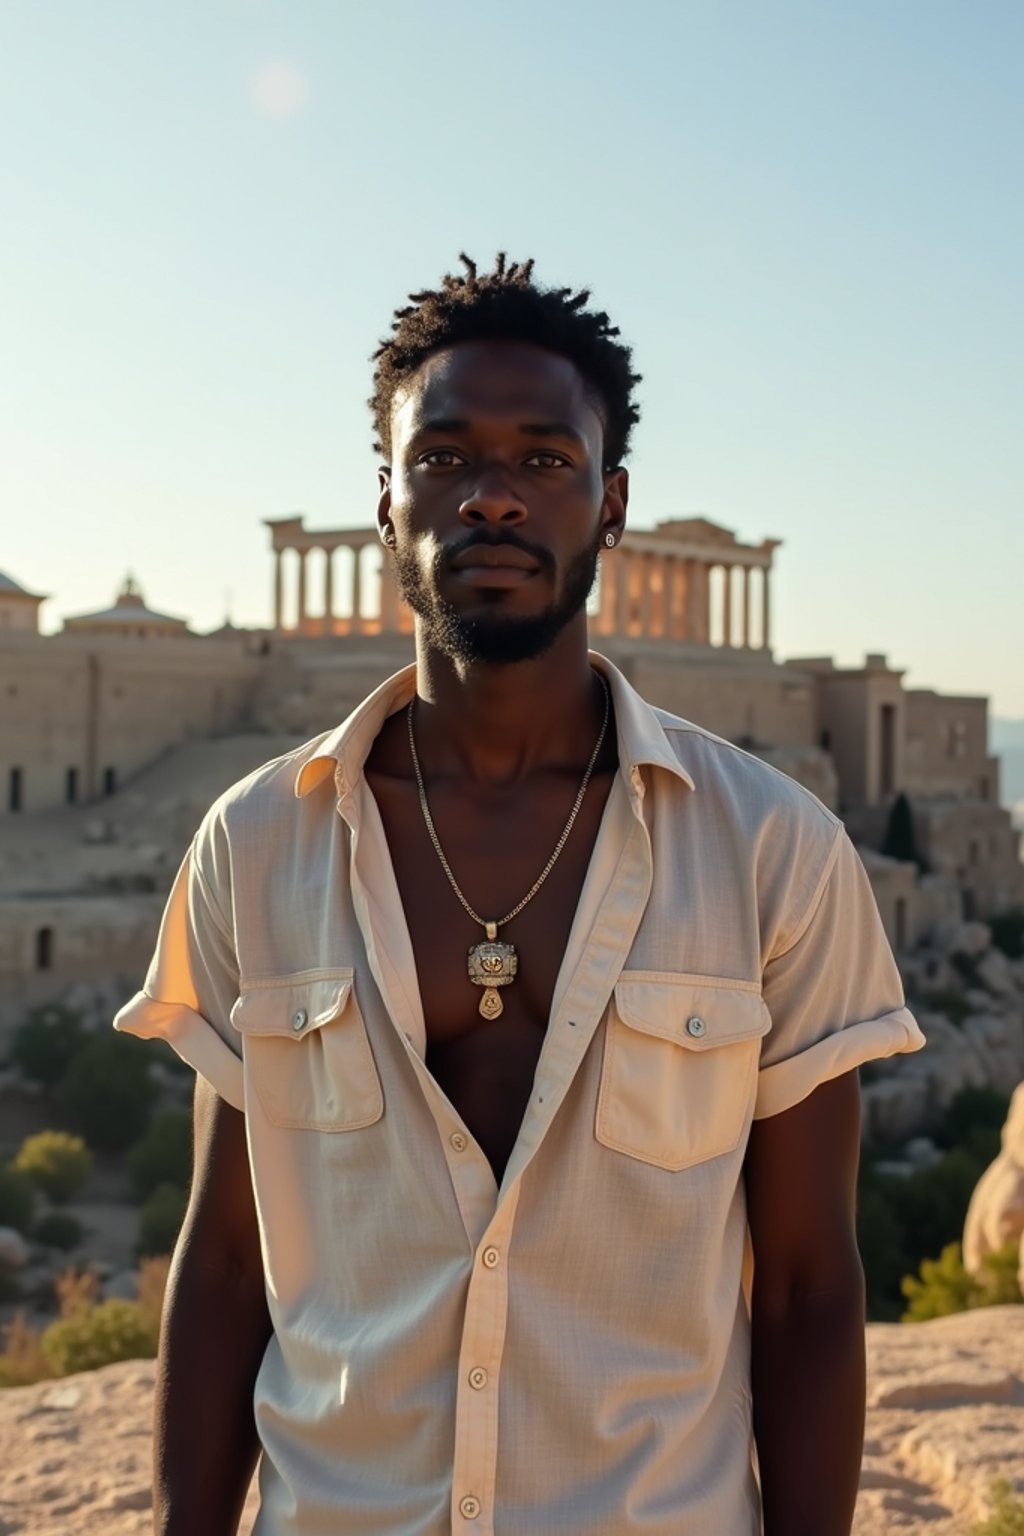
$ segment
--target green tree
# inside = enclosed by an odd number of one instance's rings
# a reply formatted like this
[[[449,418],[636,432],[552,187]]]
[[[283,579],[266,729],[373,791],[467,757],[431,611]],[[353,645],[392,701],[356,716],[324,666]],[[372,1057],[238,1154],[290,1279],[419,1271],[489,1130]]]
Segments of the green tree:
[[[192,1119],[189,1113],[170,1109],[155,1115],[144,1136],[128,1155],[128,1170],[138,1199],[143,1200],[160,1184],[169,1183],[181,1189],[188,1188],[192,1170]]]
[[[15,1160],[15,1168],[24,1174],[55,1204],[64,1204],[74,1197],[88,1181],[93,1171],[93,1157],[82,1138],[63,1131],[46,1130],[26,1138]]]
[[[989,919],[993,945],[1001,950],[1008,958],[1015,959],[1024,957],[1024,908],[1018,907],[996,915]]]
[[[32,1226],[35,1192],[32,1182],[22,1173],[11,1166],[0,1166],[0,1226],[12,1227],[25,1235],[29,1234]]]
[[[924,863],[917,846],[912,808],[906,795],[900,792],[893,803],[881,852],[886,856],[905,862],[913,862],[923,869]]]
[[[144,1041],[109,1031],[93,1037],[72,1058],[57,1088],[57,1100],[70,1121],[84,1136],[89,1145],[99,1151],[123,1152],[141,1137],[148,1124],[157,1089],[150,1073],[150,1062]]]
[[[185,1213],[187,1198],[182,1190],[171,1184],[164,1183],[158,1186],[149,1196],[141,1209],[136,1249],[139,1256],[152,1256],[169,1254],[174,1247]]]
[[[80,1014],[59,1004],[49,1004],[30,1010],[25,1021],[15,1032],[12,1047],[12,1061],[28,1079],[48,1088],[53,1087],[64,1074],[72,1058],[88,1038]]]
[[[37,1222],[32,1233],[34,1241],[44,1246],[70,1251],[80,1244],[83,1234],[82,1224],[71,1213],[55,1210],[48,1213]]]

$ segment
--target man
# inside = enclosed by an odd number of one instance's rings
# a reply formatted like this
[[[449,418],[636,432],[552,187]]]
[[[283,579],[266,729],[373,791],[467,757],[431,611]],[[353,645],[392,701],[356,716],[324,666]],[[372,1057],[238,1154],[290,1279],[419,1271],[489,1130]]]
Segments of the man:
[[[797,784],[703,730],[648,706],[609,663],[588,653],[585,608],[599,553],[612,555],[626,520],[628,434],[637,417],[630,353],[585,294],[538,288],[529,263],[482,275],[467,267],[401,310],[377,356],[373,407],[382,457],[379,529],[416,620],[416,665],[386,682],[338,728],[248,776],[209,811],[174,884],[146,988],[118,1017],[118,1028],[167,1039],[197,1069],[195,1185],[171,1272],[157,1404],[157,1528],[167,1536],[228,1536],[261,1447],[259,1536],[623,1536],[811,1536],[848,1533],[858,1479],[863,1417],[863,1288],[852,1219],[859,1134],[856,1066],[921,1044],[858,859],[837,820]]]

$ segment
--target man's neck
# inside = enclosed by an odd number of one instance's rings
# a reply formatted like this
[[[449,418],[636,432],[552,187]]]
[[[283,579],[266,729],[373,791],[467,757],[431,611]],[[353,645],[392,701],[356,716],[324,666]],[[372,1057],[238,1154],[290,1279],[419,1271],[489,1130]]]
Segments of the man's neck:
[[[512,783],[538,769],[552,765],[586,763],[604,711],[601,691],[588,659],[586,625],[568,625],[548,652],[534,660],[498,666],[456,663],[417,636],[417,680],[416,731],[421,753],[434,771],[460,772],[480,783]]]

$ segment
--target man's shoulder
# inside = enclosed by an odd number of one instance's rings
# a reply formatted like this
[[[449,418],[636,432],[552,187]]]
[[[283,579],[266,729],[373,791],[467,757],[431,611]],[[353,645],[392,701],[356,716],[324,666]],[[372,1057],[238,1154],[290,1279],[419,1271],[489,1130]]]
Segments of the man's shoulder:
[[[319,756],[324,745],[334,733],[326,731],[259,766],[227,788],[210,806],[203,819],[201,831],[216,825],[231,834],[250,828],[266,827],[286,818],[294,818],[298,805],[297,788],[304,768]],[[323,777],[331,779],[330,765],[326,764]]]
[[[746,749],[693,722],[651,706],[663,730],[667,746],[694,785],[698,804],[712,805],[741,818],[753,827],[769,821],[779,826],[790,825],[831,844],[843,823],[814,793],[785,772]]]

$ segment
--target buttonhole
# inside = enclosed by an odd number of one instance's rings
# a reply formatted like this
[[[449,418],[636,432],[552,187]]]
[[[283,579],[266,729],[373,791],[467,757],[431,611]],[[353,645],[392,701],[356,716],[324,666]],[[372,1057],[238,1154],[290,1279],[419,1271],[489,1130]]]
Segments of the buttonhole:
[[[576,1021],[572,1020],[569,1021],[569,1026],[572,1027],[576,1027]]]

